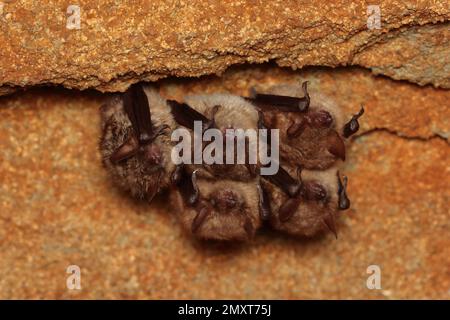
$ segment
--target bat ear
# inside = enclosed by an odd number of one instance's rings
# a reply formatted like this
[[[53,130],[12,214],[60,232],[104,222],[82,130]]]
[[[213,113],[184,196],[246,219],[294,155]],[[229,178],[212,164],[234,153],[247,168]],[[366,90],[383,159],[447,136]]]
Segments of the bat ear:
[[[351,120],[344,125],[343,132],[344,137],[347,138],[354,134],[355,133],[359,130],[359,124],[358,119],[364,114],[364,110],[365,111],[363,106],[362,105],[360,111],[356,114],[352,116]]]
[[[138,151],[139,149],[139,145],[137,140],[135,136],[133,134],[129,139],[124,142],[110,157],[110,161],[114,164],[116,164],[135,155]]]
[[[181,165],[177,165],[171,176],[171,181],[172,185],[176,186],[179,183],[183,176],[183,172],[184,170],[183,164],[179,164]]]

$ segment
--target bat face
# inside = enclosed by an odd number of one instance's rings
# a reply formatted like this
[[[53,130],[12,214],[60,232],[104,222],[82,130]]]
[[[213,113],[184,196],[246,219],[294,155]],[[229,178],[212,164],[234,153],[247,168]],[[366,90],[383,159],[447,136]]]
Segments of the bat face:
[[[228,129],[241,129],[245,130],[250,129],[257,133],[259,116],[257,110],[250,104],[240,97],[228,94],[213,94],[211,95],[199,95],[186,97],[186,101],[189,106],[206,117],[209,123],[208,128],[212,129],[216,129],[220,131],[224,139],[223,144],[225,146],[227,137],[233,140],[234,147],[237,152],[238,145],[236,136],[230,136]],[[237,164],[236,152],[232,160],[233,163],[226,164],[225,148],[223,150],[223,164],[203,164],[202,168],[213,176],[228,179],[244,181],[252,180],[256,177],[258,169],[258,162],[252,164],[248,162],[251,148],[249,148],[249,138],[244,140],[245,148],[245,164]],[[203,149],[208,146],[208,142],[204,142]]]
[[[151,201],[158,192],[170,184],[171,176],[175,169],[170,157],[172,144],[170,140],[170,133],[175,127],[175,123],[164,100],[160,98],[156,91],[139,86],[130,88],[124,95],[113,97],[107,104],[102,107],[102,134],[100,145],[104,166],[108,169],[116,182],[123,188],[131,192],[133,196]]]
[[[257,186],[257,181],[249,182],[244,182],[228,180],[217,180],[208,178],[198,170],[191,173],[185,172],[179,182],[178,186],[171,193],[171,203],[175,212],[177,213],[184,228],[198,238],[220,240],[237,240],[239,241],[251,239],[261,224],[260,215],[258,204],[259,200],[259,196]]]
[[[340,196],[338,191],[339,185],[336,168],[332,168],[322,171],[310,171],[306,170],[301,173],[301,181],[297,193],[291,196],[287,194],[273,184],[265,182],[263,185],[268,191],[271,207],[272,215],[270,221],[271,225],[276,229],[297,236],[312,236],[327,230],[331,231],[337,236],[335,222],[338,215]],[[288,172],[293,173],[294,169],[287,169]]]
[[[247,99],[262,111],[265,126],[280,129],[280,149],[281,157],[291,166],[297,165],[309,169],[325,169],[330,167],[338,160],[345,161],[345,146],[343,137],[344,125],[340,109],[328,98],[319,94],[313,94],[310,98],[305,82],[303,86],[291,85],[284,85],[273,87],[269,90],[270,94],[256,94],[254,98]]]

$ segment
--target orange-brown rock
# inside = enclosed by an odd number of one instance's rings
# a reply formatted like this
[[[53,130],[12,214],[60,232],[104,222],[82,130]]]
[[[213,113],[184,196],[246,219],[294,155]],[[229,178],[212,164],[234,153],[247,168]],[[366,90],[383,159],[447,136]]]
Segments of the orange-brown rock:
[[[9,92],[11,88],[55,84],[78,89],[95,88],[102,91],[123,91],[131,83],[143,80],[151,81],[168,76],[197,76],[222,72],[233,64],[266,62],[273,59],[278,65],[295,69],[307,66],[327,66],[358,65],[370,68],[373,72],[418,83],[450,88],[449,70],[450,60],[449,30],[450,6],[448,1],[405,1],[387,0],[378,2],[380,13],[380,29],[367,28],[377,11],[368,11],[368,2],[345,0],[333,1],[265,1],[258,0],[206,1],[90,1],[86,0],[78,1],[80,12],[80,29],[66,28],[73,25],[74,11],[67,12],[69,4],[54,0],[42,2],[27,0],[16,1],[4,0],[0,2],[0,88],[0,95]]]
[[[306,79],[311,81],[311,90],[322,90],[344,107],[346,113],[354,112],[362,102],[367,106],[360,133],[348,151],[348,160],[343,173],[349,176],[349,194],[353,205],[339,221],[339,240],[332,235],[310,240],[293,239],[269,230],[262,230],[251,244],[238,246],[196,242],[182,232],[173,212],[168,211],[164,198],[154,206],[136,202],[113,186],[101,164],[98,150],[99,124],[98,108],[105,98],[103,94],[55,89],[36,89],[0,99],[0,298],[197,298],[295,299],[302,298],[433,298],[448,299],[450,284],[450,244],[448,200],[450,196],[448,184],[450,149],[448,142],[450,91],[395,81],[384,77],[374,77],[370,72],[358,69],[292,71],[269,66],[232,68],[221,78],[210,76],[195,80],[159,80],[160,92],[167,97],[180,98],[186,93],[228,91],[243,95],[250,86],[269,86],[274,83]],[[370,290],[366,287],[367,269],[371,265],[381,266],[381,290]],[[78,265],[81,269],[81,290],[67,290],[68,265]]]

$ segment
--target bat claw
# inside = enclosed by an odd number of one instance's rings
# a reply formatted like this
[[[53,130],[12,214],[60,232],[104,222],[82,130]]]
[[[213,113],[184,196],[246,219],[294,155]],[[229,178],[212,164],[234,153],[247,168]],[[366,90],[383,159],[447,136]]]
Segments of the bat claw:
[[[198,213],[196,215],[192,222],[191,229],[192,233],[196,233],[200,227],[204,222],[206,218],[209,214],[210,213],[210,209],[206,206],[202,206],[202,207]]]
[[[177,185],[181,178],[183,173],[183,165],[177,165],[174,171],[171,176],[171,182],[173,185]]]
[[[244,229],[247,234],[248,238],[250,239],[252,238],[254,233],[254,228],[251,219],[248,217],[246,217],[244,224]]]
[[[259,194],[259,210],[260,216],[262,220],[269,220],[271,213],[269,201],[270,201],[268,197],[266,192],[260,184],[257,185],[257,186]]]
[[[337,232],[335,219],[333,214],[331,212],[327,215],[329,216],[324,217],[322,221],[326,226],[334,235],[337,240],[338,237]]]
[[[295,213],[299,206],[301,202],[299,198],[290,198],[280,207],[279,212],[279,219],[281,222],[285,222],[289,220]]]
[[[343,178],[344,183],[342,183],[339,172],[337,173],[338,181],[338,195],[339,199],[338,200],[338,206],[339,210],[345,210],[349,208],[350,206],[350,201],[346,193],[346,191],[348,179],[345,175]]]
[[[112,153],[110,157],[110,161],[114,164],[116,164],[133,156],[139,151],[139,144],[137,139],[135,135],[133,134],[120,146],[119,146],[117,150],[113,153]]]
[[[146,197],[148,203],[151,203],[154,198],[156,195],[159,189],[160,181],[162,177],[163,172],[161,171],[160,171],[156,180],[156,182],[151,188],[147,190]]]

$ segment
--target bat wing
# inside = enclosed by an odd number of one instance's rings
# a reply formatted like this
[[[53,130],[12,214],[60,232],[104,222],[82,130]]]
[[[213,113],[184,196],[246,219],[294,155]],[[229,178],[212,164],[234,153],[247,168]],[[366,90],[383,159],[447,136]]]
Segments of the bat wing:
[[[138,139],[139,143],[143,144],[147,143],[151,141],[153,137],[153,127],[151,121],[151,115],[150,108],[146,93],[145,93],[142,84],[134,84],[130,86],[124,94],[124,107],[127,114],[132,124],[135,133]]]

